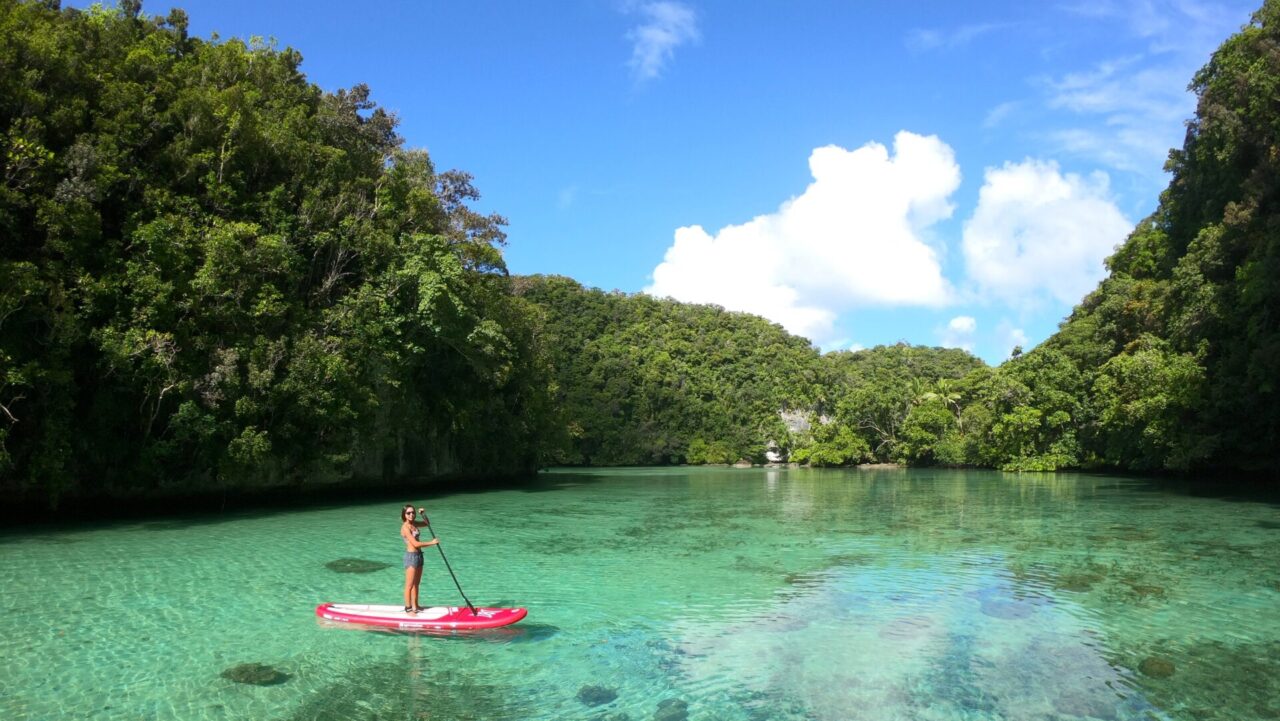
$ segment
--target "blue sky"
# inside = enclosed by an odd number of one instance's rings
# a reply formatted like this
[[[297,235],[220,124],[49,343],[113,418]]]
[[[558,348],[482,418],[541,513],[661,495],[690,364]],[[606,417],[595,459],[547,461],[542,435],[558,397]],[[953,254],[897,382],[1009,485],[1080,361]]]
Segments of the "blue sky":
[[[438,167],[470,171],[483,195],[480,208],[509,218],[507,260],[511,272],[567,274],[590,286],[709,302],[765,315],[829,350],[898,342],[967,347],[990,363],[1043,340],[1104,273],[1102,259],[1153,208],[1168,178],[1161,169],[1169,147],[1179,146],[1195,101],[1185,87],[1219,42],[1246,23],[1256,4],[1227,1],[903,2],[709,2],[697,0],[565,0],[550,3],[336,2],[289,3],[191,0],[185,3],[195,35],[265,36],[302,51],[307,77],[328,90],[367,82],[377,102],[398,114],[407,145],[429,149]],[[163,15],[174,3],[148,1],[143,12]]]

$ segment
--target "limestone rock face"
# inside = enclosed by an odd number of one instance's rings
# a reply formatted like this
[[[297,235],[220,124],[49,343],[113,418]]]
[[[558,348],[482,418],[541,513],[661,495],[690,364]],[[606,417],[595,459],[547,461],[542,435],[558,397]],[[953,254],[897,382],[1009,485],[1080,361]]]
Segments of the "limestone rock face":
[[[799,410],[794,410],[790,411],[779,411],[779,416],[786,425],[789,432],[794,434],[804,432],[810,430],[811,426],[809,421],[807,412]]]

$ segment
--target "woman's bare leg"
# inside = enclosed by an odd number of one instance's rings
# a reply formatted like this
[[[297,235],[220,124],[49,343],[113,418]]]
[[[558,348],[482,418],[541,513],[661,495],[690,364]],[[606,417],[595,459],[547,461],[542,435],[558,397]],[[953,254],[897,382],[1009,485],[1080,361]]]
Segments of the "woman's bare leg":
[[[415,572],[420,574],[420,570],[410,567],[405,569],[404,603],[405,607],[412,608],[416,608],[417,585],[416,583]]]
[[[412,586],[410,594],[412,599],[412,608],[419,608],[418,602],[419,596],[419,587],[423,570],[421,566],[418,566],[410,570],[412,571]]]

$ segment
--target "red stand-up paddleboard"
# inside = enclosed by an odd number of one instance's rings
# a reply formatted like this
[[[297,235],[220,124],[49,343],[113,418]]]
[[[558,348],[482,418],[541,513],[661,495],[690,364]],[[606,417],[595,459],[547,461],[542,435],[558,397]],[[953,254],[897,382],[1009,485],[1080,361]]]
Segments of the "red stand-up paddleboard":
[[[416,614],[407,614],[401,606],[387,605],[346,604],[323,603],[316,607],[315,615],[328,621],[403,630],[473,630],[495,628],[517,623],[527,615],[526,608],[475,608],[474,612],[469,607],[436,607],[424,608]]]

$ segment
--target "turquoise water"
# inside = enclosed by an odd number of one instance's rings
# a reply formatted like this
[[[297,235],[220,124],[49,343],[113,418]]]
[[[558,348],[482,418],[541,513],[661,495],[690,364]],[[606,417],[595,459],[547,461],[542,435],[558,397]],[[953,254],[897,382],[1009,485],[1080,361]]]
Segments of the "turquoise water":
[[[396,500],[339,507],[10,532],[0,537],[0,719],[692,719],[755,720],[776,719],[1244,719],[1280,717],[1280,505],[1167,493],[1135,478],[944,471],[872,471],[627,469],[544,473],[530,488],[430,497],[425,504],[463,586],[476,604],[527,606],[530,617],[510,629],[481,635],[430,637],[325,627],[312,614],[317,602],[399,603],[402,583]],[[438,555],[428,554],[423,603],[459,602]],[[220,674],[243,662],[266,664],[282,674],[273,686],[242,685]],[[343,558],[390,564],[365,573],[338,573],[325,565]]]

